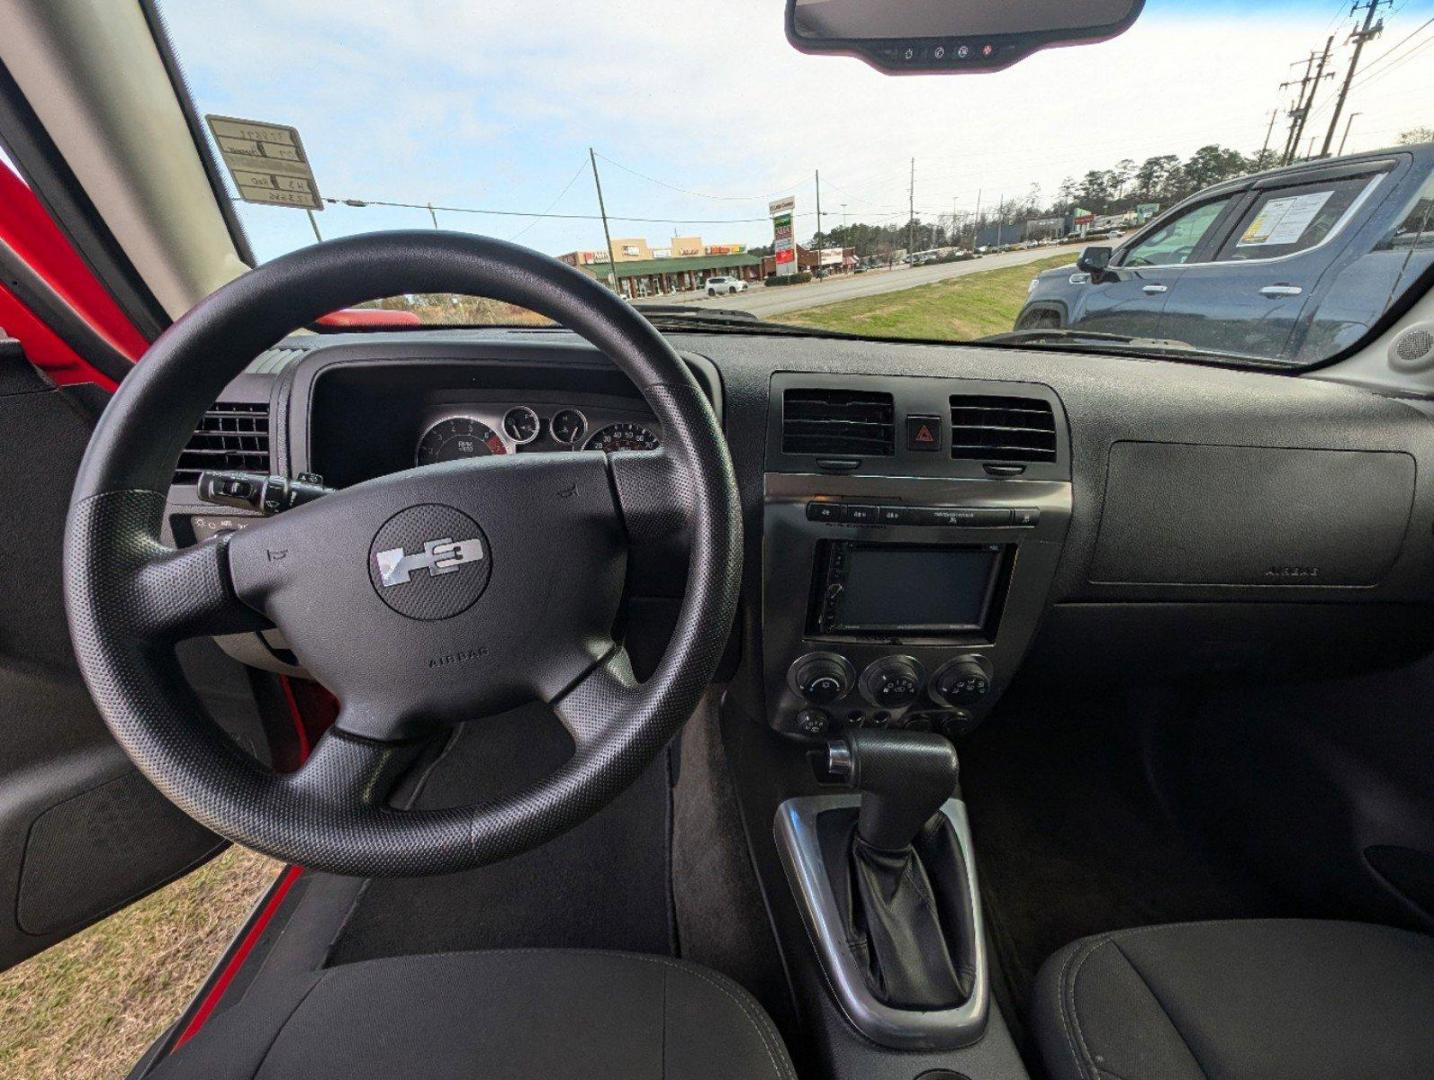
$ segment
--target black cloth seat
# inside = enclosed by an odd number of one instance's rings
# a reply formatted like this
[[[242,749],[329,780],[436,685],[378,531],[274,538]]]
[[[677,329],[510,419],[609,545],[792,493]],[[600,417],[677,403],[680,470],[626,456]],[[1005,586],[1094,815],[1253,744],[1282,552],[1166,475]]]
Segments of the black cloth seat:
[[[511,950],[400,957],[344,965],[292,978],[278,990],[272,983],[214,1017],[193,1039],[149,1074],[157,1080],[330,1080],[649,1080],[795,1080],[781,1037],[757,1002],[729,979],[696,965],[654,955],[566,950]]]
[[[1052,1080],[1410,1080],[1434,1077],[1434,937],[1379,926],[1340,922],[1289,920],[1255,920],[1182,924],[1126,930],[1080,939],[1048,959],[1037,978],[1032,1023]]]

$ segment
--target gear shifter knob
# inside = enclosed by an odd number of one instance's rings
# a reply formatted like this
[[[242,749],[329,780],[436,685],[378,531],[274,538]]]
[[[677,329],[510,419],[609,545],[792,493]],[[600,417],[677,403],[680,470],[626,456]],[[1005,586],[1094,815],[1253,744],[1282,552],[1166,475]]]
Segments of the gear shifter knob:
[[[828,769],[863,793],[857,828],[860,839],[873,848],[886,851],[905,850],[945,801],[953,796],[959,775],[959,765],[955,748],[945,737],[935,734],[858,730],[828,744]]]

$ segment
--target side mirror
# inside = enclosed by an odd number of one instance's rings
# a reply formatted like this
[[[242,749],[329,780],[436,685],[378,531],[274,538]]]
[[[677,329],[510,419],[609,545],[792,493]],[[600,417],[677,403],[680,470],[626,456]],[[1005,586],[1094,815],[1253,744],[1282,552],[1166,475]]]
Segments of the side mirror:
[[[1110,264],[1113,252],[1113,248],[1106,246],[1087,246],[1079,255],[1076,264],[1079,270],[1090,274],[1094,282],[1101,281]]]

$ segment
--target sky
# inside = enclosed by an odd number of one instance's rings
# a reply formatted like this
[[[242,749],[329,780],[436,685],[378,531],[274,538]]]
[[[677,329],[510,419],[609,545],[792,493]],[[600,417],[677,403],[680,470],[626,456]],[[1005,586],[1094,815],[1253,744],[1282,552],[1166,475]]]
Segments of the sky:
[[[1149,0],[1133,28],[1107,43],[1042,51],[1001,73],[966,76],[886,77],[853,58],[798,54],[784,38],[781,0],[674,3],[669,0],[448,0],[159,0],[199,111],[297,126],[324,196],[508,211],[508,216],[438,211],[440,226],[512,239],[550,254],[604,248],[587,148],[595,148],[613,237],[701,235],[706,243],[770,243],[767,201],[794,194],[801,239],[816,230],[814,173],[820,169],[823,224],[904,222],[913,157],[916,210],[926,220],[1028,193],[1034,183],[1049,200],[1066,176],[1217,142],[1251,153],[1260,150],[1273,111],[1291,103],[1280,83],[1301,73],[1303,57],[1335,35],[1334,78],[1322,83],[1306,134],[1324,134],[1349,53],[1350,0]],[[1387,146],[1409,127],[1434,125],[1434,0],[1392,0],[1383,36],[1367,44],[1345,113],[1356,112],[1347,151]],[[313,241],[303,211],[241,204],[241,217],[261,261]],[[432,227],[427,210],[330,207],[316,215],[324,238],[379,229]],[[1282,148],[1284,116],[1278,117],[1271,143]],[[535,211],[586,217],[541,220]]]

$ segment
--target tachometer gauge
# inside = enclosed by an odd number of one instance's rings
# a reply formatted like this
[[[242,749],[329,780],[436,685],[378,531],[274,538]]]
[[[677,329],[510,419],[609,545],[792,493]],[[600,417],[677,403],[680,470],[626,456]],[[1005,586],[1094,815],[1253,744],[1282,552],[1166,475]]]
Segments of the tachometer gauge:
[[[609,452],[626,450],[633,451],[649,451],[659,449],[660,439],[652,430],[640,424],[625,422],[608,425],[597,432],[584,444],[584,450],[598,450]]]
[[[420,466],[466,458],[506,454],[507,447],[497,433],[485,423],[473,418],[459,416],[442,421],[432,427],[423,435],[416,450],[415,463]]]

